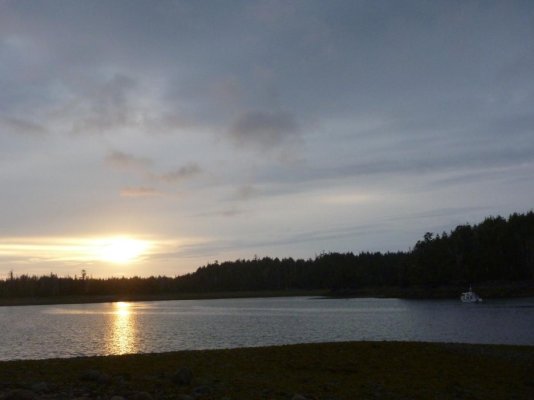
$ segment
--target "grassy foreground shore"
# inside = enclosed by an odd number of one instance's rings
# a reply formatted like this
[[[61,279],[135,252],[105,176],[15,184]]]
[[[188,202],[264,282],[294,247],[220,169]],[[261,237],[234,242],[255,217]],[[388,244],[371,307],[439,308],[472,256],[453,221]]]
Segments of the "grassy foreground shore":
[[[390,399],[534,399],[534,347],[393,342],[349,342],[341,343],[307,344],[271,347],[200,351],[185,351],[168,353],[28,361],[14,361],[0,362],[0,398],[7,400],[57,399],[103,400],[216,399],[279,399],[296,400],[315,399],[328,400]]]

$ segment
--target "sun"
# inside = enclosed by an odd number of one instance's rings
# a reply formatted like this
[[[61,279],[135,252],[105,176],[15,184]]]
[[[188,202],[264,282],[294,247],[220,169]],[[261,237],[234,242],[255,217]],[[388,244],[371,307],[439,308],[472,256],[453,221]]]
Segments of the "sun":
[[[112,263],[123,264],[135,261],[138,258],[144,254],[149,249],[149,243],[146,241],[124,237],[112,237],[114,238],[102,239],[95,248],[95,255],[99,260]]]

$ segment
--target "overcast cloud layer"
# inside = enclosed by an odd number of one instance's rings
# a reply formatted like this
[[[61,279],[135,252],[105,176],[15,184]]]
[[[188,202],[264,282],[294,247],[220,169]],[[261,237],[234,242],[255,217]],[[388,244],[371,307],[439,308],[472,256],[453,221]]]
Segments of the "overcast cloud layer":
[[[76,274],[83,266],[94,275],[181,274],[209,261],[268,255],[310,257],[322,251],[407,250],[427,231],[440,232],[461,223],[481,221],[485,216],[529,211],[534,203],[534,4],[530,1],[192,1],[0,1],[0,243],[0,277],[12,269],[17,273]],[[125,234],[154,241],[153,251],[134,264],[112,267],[98,262],[54,257],[46,251],[47,246],[70,237],[98,237]],[[13,249],[37,241],[45,250],[24,254]]]

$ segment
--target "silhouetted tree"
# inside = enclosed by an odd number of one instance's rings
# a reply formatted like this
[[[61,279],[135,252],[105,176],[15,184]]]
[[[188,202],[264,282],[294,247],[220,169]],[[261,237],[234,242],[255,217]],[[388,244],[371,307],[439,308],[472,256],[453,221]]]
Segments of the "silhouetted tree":
[[[464,285],[475,282],[534,279],[534,211],[524,214],[511,214],[508,219],[500,217],[489,217],[477,225],[459,225],[449,233],[435,234],[428,232],[417,242],[412,250],[407,252],[377,253],[362,252],[356,255],[352,253],[331,253],[323,252],[312,259],[256,257],[250,260],[239,259],[231,262],[214,262],[198,268],[195,272],[176,277],[154,276],[148,278],[132,277],[97,279],[87,276],[87,271],[82,269],[81,278],[59,277],[53,273],[41,277],[25,275],[15,276],[12,269],[5,280],[0,279],[0,297],[62,296],[69,295],[134,295],[167,294],[185,292],[242,291],[309,289],[353,290],[362,288],[391,286],[404,287],[418,286],[435,287],[442,285],[460,284]]]

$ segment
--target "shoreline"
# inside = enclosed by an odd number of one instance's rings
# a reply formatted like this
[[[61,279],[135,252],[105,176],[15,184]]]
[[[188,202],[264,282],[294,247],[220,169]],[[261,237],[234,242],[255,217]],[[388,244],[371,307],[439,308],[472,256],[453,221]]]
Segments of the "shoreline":
[[[129,302],[150,301],[197,300],[217,299],[308,296],[328,298],[389,298],[423,300],[454,299],[459,299],[460,294],[467,289],[460,285],[439,287],[411,287],[407,288],[397,287],[374,287],[355,289],[342,289],[333,291],[327,289],[309,290],[234,291],[155,294],[110,295],[82,295],[39,297],[0,298],[0,306],[54,305],[61,304],[82,304],[116,302],[125,301]],[[484,299],[498,299],[534,297],[534,280],[529,281],[509,282],[489,282],[478,284],[473,289]]]
[[[215,399],[263,399],[290,400],[323,399],[348,400],[356,398],[419,399],[437,398],[501,399],[505,398],[530,399],[534,396],[534,381],[531,372],[534,367],[534,346],[488,345],[414,342],[338,342],[217,350],[201,350],[160,353],[36,360],[0,361],[0,398],[15,399],[17,394],[25,394],[27,399],[57,400],[75,398],[110,400],[115,396],[114,400]]]
[[[459,299],[462,292],[467,291],[468,287],[460,285],[448,285],[450,286],[427,287],[423,286],[415,287],[372,287],[357,289],[343,289],[331,292],[329,297],[340,298],[376,297],[383,298],[392,298],[422,300],[455,299]],[[528,281],[506,282],[485,282],[473,286],[473,290],[484,299],[498,299],[517,298],[534,297],[534,279]]]
[[[48,305],[67,304],[85,304],[98,303],[121,302],[162,301],[185,300],[231,299],[244,298],[292,297],[305,296],[328,296],[329,290],[289,290],[287,291],[252,291],[230,292],[212,292],[167,294],[147,295],[89,295],[69,296],[47,297],[29,297],[7,298],[0,298],[0,307],[13,306]]]

